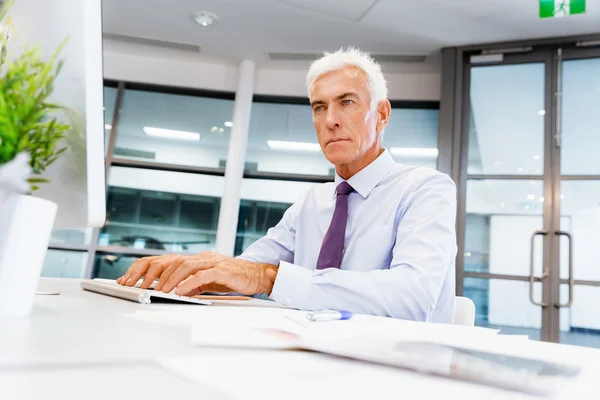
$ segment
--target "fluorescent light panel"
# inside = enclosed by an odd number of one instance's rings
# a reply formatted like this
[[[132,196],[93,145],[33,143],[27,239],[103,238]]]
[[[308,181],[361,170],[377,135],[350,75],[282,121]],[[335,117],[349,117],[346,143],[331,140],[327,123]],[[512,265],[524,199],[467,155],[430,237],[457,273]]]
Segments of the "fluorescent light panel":
[[[404,148],[397,147],[393,148],[389,148],[392,155],[400,157],[431,158],[437,157],[439,152],[437,148]]]
[[[318,143],[296,142],[286,141],[282,141],[268,140],[267,143],[270,149],[277,150],[289,151],[312,152],[316,152],[321,151],[321,147]]]
[[[143,130],[146,135],[154,137],[174,140],[193,141],[200,141],[200,134],[195,132],[190,132],[175,130],[166,129],[151,127],[143,127]]]

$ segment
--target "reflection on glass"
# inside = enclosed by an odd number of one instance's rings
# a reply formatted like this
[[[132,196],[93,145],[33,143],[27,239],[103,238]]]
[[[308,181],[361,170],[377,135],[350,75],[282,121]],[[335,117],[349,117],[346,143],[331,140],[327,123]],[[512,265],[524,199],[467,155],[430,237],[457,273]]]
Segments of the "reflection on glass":
[[[573,293],[573,303],[571,308],[562,308],[560,317],[561,327],[560,342],[568,344],[590,347],[600,348],[600,314],[598,313],[597,306],[600,302],[600,287],[596,286],[575,286]],[[560,297],[563,304],[568,302],[569,297],[567,285],[561,285]]]
[[[385,130],[383,140],[383,145],[390,151],[396,162],[404,164],[426,167],[435,169],[437,167],[438,149],[438,134],[439,110],[421,109],[400,109],[396,108],[391,111],[390,120],[388,126]]]
[[[541,315],[540,308],[532,304],[529,299],[529,286],[528,282],[500,280],[491,280],[476,278],[464,278],[464,296],[470,298],[476,305],[476,317],[475,324],[479,326],[500,329],[502,334],[513,334],[526,335],[533,340],[540,340]],[[541,283],[534,283],[534,296],[539,301],[541,294]]]
[[[123,97],[122,110],[117,131],[116,145],[113,156],[154,162],[218,168],[221,162],[226,160],[233,112],[233,101],[230,100],[132,90],[126,90]]]
[[[571,60],[563,62],[562,98],[561,167],[562,174],[600,174],[600,158],[597,151],[600,147],[600,91],[600,58],[589,59]]]
[[[101,232],[98,243],[102,246],[114,245],[144,249],[157,249],[175,252],[184,252],[197,253],[214,248],[216,236],[218,209],[220,204],[220,199],[215,197],[197,196],[123,188],[116,188],[110,187],[108,192],[107,209],[108,222]]]
[[[112,127],[112,123],[116,102],[117,92],[118,92],[117,88],[109,87],[104,87],[104,115],[105,149],[105,156],[107,152],[110,132]]]
[[[118,254],[97,254],[95,258],[93,278],[114,279],[117,279],[123,275],[135,260],[141,257],[125,256]]]
[[[139,248],[165,250],[171,252],[188,252],[195,253],[214,249],[221,195],[223,190],[223,177],[196,174],[117,167],[112,167],[110,171],[107,204],[107,224],[101,231],[98,244],[102,246],[112,245]]]
[[[249,247],[254,242],[265,235],[268,229],[276,225],[281,219],[286,211],[292,204],[260,201],[242,200],[240,206],[237,234],[234,254],[239,255]]]
[[[543,181],[478,180],[468,180],[467,185],[467,193],[464,264],[466,271],[529,276],[531,246],[530,241],[533,233],[543,228]],[[543,241],[541,237],[535,239],[535,272],[540,276],[542,269],[542,252]]]
[[[73,278],[80,279],[84,278],[88,259],[88,253],[80,251],[67,251],[48,249],[41,274],[42,277],[63,278]]]
[[[239,254],[266,233],[268,229],[276,225],[281,219],[284,213],[290,205],[302,199],[315,183],[307,182],[279,181],[273,180],[243,179],[240,190],[241,200],[235,249],[235,255]]]
[[[544,156],[544,80],[545,68],[543,63],[475,67],[471,69],[469,138],[468,151],[468,174],[522,174],[539,175],[543,174]]]

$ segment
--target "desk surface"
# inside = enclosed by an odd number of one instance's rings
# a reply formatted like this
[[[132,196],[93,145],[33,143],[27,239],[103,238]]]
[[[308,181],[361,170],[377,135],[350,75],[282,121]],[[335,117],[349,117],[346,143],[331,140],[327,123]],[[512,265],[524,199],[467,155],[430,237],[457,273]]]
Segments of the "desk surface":
[[[522,399],[530,397],[514,393],[423,375],[401,370],[345,360],[314,353],[291,351],[249,350],[196,347],[191,344],[189,327],[142,320],[125,315],[142,310],[161,310],[204,306],[163,304],[143,305],[80,290],[79,280],[41,279],[40,290],[59,290],[59,296],[37,296],[31,317],[0,320],[0,386],[7,399],[74,399],[135,398],[154,399],[194,397],[206,399],[255,398],[268,399],[270,395],[282,398],[372,398],[379,390],[387,396],[418,390],[420,396],[455,393],[460,398],[477,398]],[[600,365],[600,351],[548,343],[526,342],[526,348],[514,349],[515,354],[527,353],[558,361]],[[189,368],[190,357],[201,357],[203,361],[198,367]],[[189,373],[175,373],[173,367],[180,360]],[[591,392],[581,389],[583,394]]]

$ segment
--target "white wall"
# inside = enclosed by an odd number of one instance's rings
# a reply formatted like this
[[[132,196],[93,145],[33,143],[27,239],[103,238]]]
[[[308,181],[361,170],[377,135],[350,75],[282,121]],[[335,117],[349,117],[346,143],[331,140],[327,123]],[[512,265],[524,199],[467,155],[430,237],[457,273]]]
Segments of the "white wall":
[[[108,79],[195,88],[235,92],[238,66],[232,63],[221,60],[211,60],[197,56],[193,56],[185,52],[125,44],[105,39],[104,46],[104,76]],[[385,75],[388,82],[390,99],[403,100],[440,100],[440,73],[390,73]],[[256,74],[255,93],[263,94],[306,97],[305,81],[305,70],[276,70],[258,68]]]

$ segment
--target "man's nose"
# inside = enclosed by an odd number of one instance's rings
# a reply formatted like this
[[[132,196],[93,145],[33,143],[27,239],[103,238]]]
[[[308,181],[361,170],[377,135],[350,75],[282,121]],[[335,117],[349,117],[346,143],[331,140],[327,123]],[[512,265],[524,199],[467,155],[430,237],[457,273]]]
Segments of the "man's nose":
[[[340,126],[340,122],[338,116],[337,111],[334,107],[330,107],[327,109],[326,124],[326,125],[328,129],[332,129],[339,128]]]

